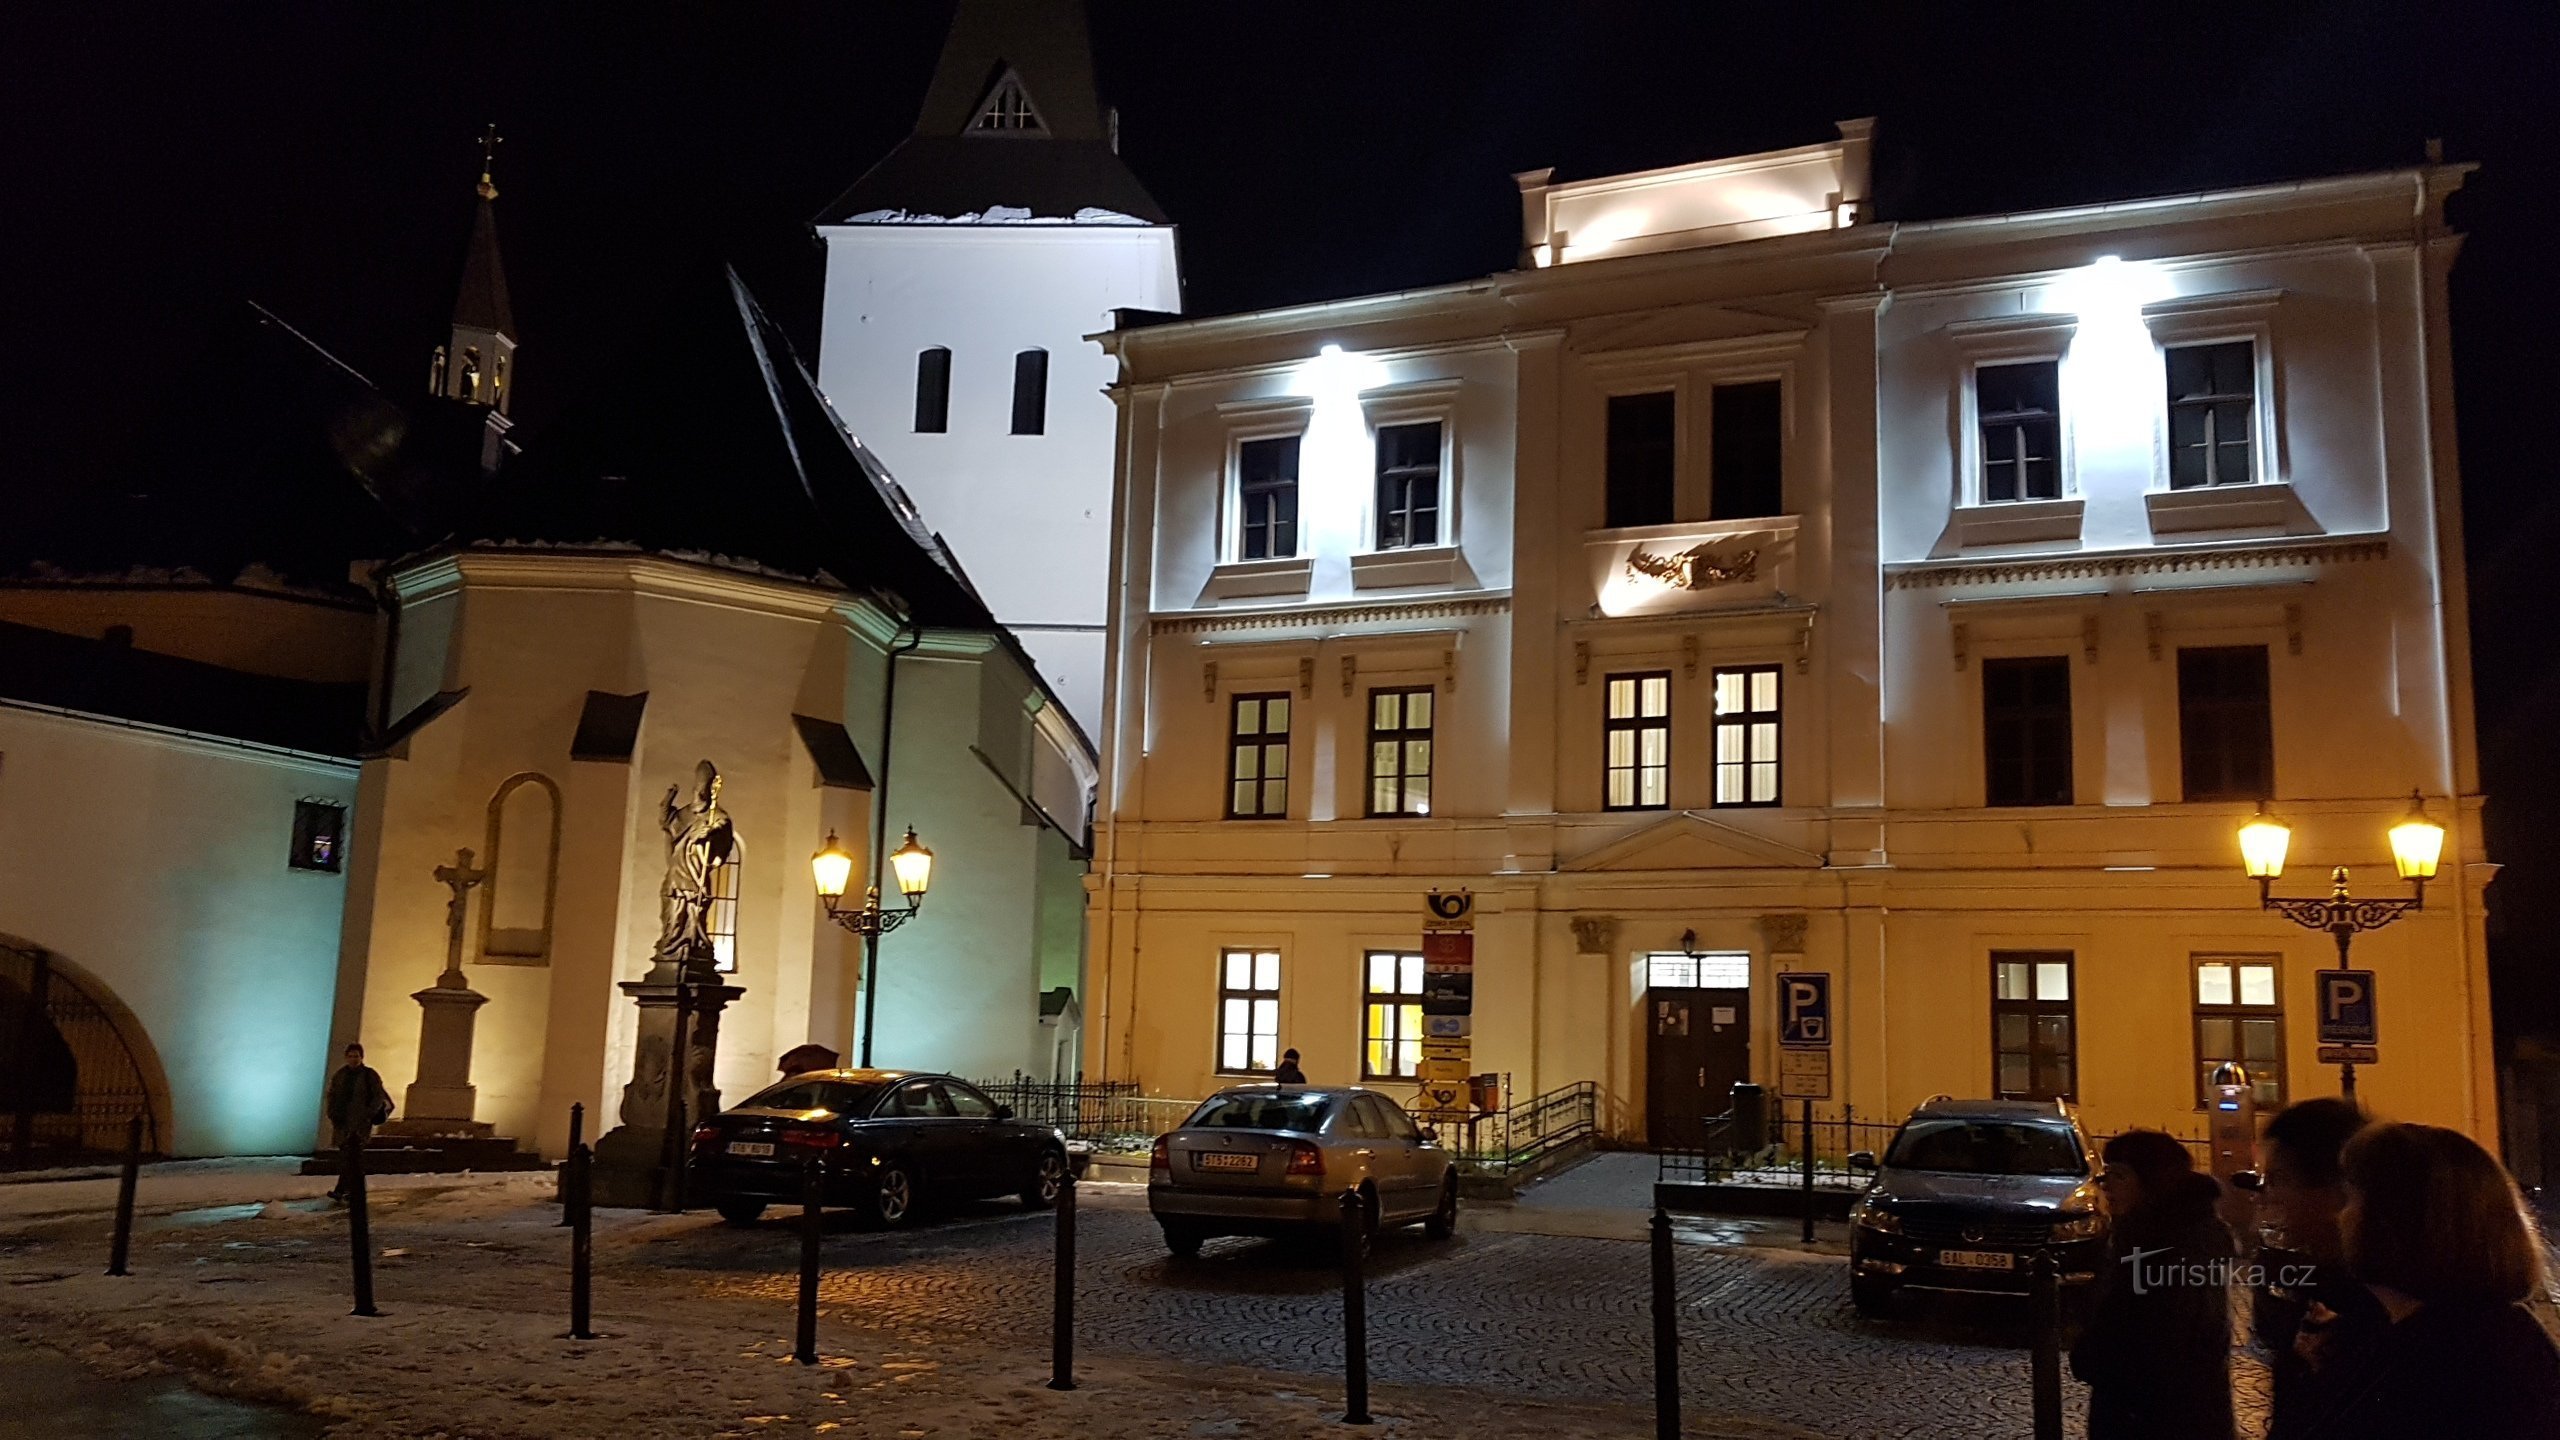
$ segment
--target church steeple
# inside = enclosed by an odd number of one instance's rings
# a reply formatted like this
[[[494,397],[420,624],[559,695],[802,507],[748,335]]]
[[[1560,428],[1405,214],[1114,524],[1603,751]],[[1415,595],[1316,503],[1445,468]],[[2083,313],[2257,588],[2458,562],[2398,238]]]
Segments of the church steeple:
[[[511,404],[517,343],[495,231],[494,202],[499,192],[492,179],[494,152],[502,140],[492,124],[480,136],[482,153],[474,220],[453,310],[449,342],[435,350],[430,383],[432,394],[490,411],[493,426],[502,429]]]

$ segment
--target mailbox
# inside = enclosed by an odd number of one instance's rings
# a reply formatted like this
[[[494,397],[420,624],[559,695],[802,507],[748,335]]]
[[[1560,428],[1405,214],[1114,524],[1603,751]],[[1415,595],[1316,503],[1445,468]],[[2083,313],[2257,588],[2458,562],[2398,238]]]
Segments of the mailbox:
[[[1477,1111],[1490,1113],[1501,1109],[1501,1075],[1497,1072],[1469,1076],[1470,1097],[1472,1104]]]
[[[2209,1125],[2212,1175],[2226,1186],[2241,1171],[2254,1169],[2257,1131],[2253,1082],[2244,1067],[2235,1062],[2227,1062],[2215,1068],[2208,1087]]]
[[[1728,1113],[1731,1123],[1726,1133],[1725,1146],[1726,1150],[1747,1152],[1765,1149],[1770,1143],[1770,1121],[1768,1100],[1764,1088],[1755,1083],[1745,1081],[1736,1083],[1731,1087]]]

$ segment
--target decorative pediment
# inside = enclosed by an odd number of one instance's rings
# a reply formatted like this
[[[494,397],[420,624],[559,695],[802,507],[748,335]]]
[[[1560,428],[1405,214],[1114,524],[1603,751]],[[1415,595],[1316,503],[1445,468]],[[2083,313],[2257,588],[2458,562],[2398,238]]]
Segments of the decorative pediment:
[[[1764,837],[1693,811],[1684,810],[1559,866],[1565,872],[1629,872],[1758,868],[1821,868],[1823,856]]]

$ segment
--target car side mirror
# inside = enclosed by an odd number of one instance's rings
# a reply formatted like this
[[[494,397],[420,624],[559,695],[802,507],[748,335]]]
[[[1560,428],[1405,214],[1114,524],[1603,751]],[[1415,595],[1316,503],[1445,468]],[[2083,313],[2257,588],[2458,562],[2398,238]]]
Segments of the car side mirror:
[[[996,1119],[1001,1121],[1014,1119],[1015,1110],[1009,1105],[1000,1103],[994,1106],[994,1114]]]
[[[1850,1153],[1846,1158],[1848,1166],[1853,1170],[1872,1171],[1878,1168],[1877,1159],[1872,1151],[1861,1150]]]

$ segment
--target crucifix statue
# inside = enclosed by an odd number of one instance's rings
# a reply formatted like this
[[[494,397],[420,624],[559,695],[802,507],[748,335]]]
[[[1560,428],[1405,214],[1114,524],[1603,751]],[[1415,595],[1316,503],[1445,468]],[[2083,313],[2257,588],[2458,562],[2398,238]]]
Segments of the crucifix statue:
[[[438,866],[433,872],[434,878],[452,891],[448,906],[448,948],[445,968],[436,983],[438,988],[450,989],[468,988],[462,966],[464,939],[469,907],[469,891],[487,879],[487,871],[473,866],[474,853],[468,849],[459,849],[452,864]]]
[[[484,200],[492,200],[497,197],[498,191],[493,182],[491,173],[495,147],[504,142],[493,122],[486,126],[480,139],[482,150],[482,166],[477,192]]]

